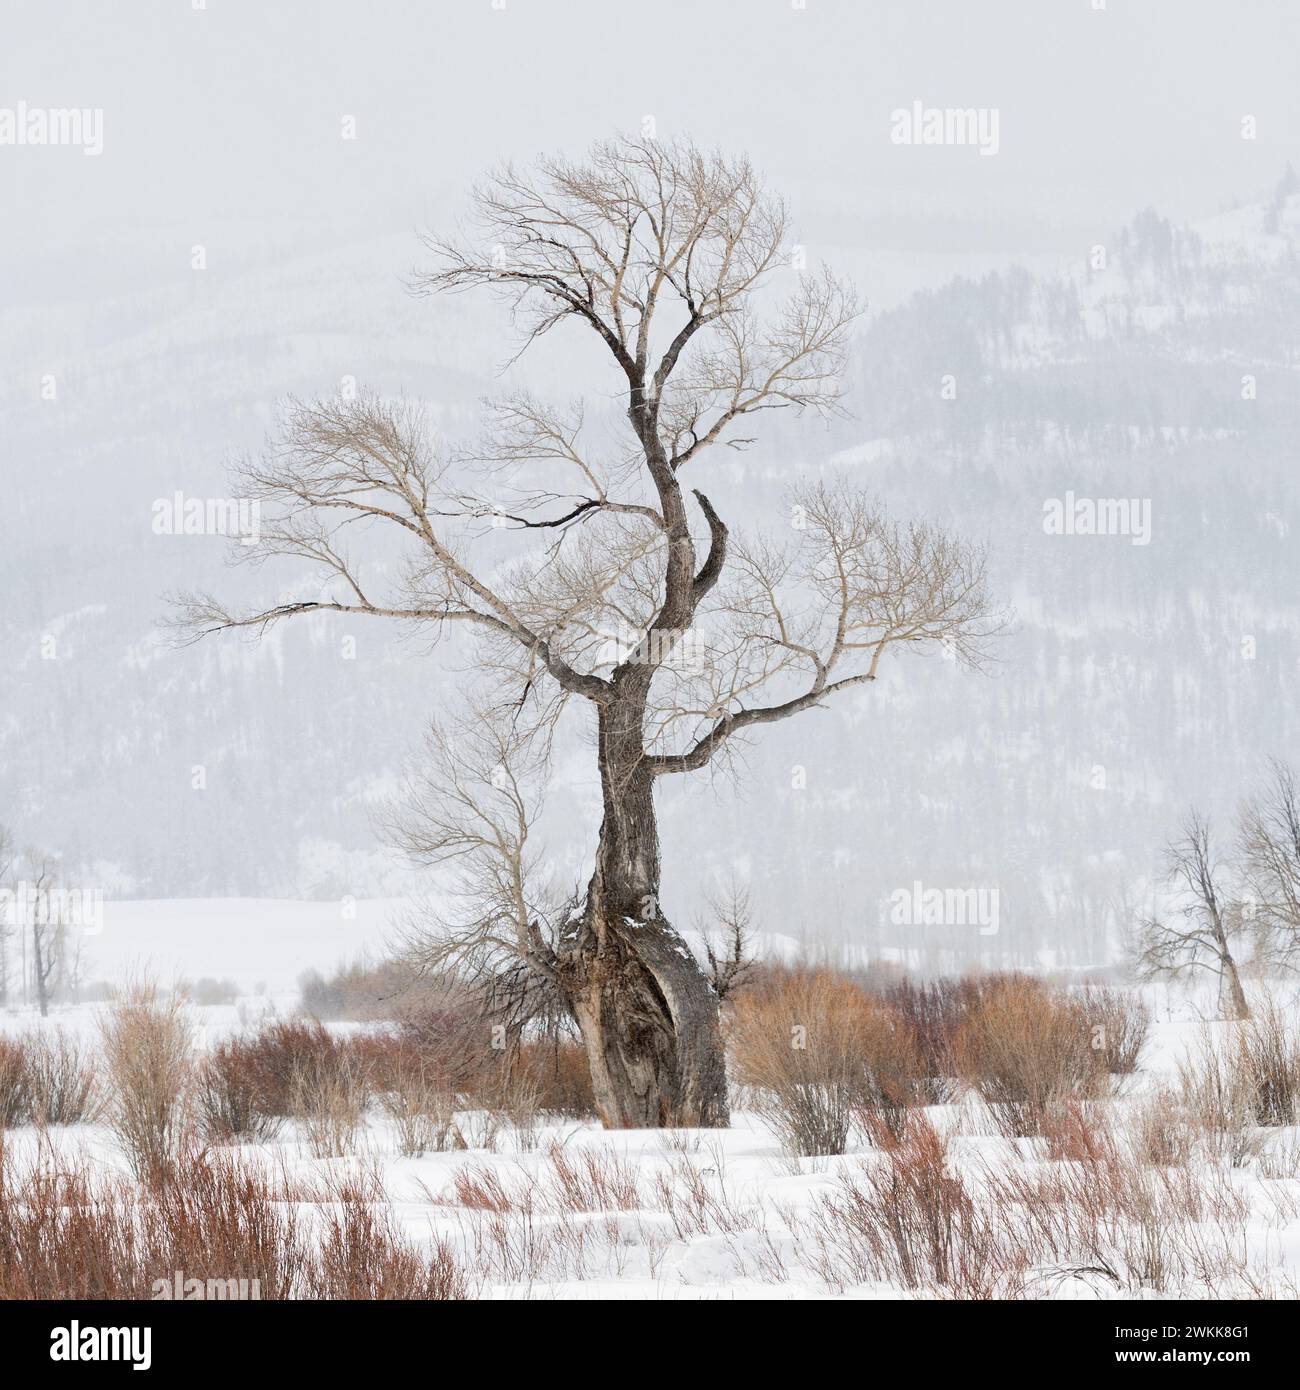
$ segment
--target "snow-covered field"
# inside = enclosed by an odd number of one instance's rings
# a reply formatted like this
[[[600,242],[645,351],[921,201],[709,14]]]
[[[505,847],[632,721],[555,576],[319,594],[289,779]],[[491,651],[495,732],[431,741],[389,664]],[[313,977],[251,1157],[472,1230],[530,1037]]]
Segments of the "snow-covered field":
[[[372,1104],[351,1155],[314,1158],[305,1135],[289,1122],[273,1142],[242,1147],[241,1156],[304,1180],[365,1168],[380,1174],[394,1217],[409,1240],[426,1249],[446,1240],[461,1254],[485,1297],[712,1299],[930,1296],[941,1291],[863,1275],[871,1262],[843,1212],[890,1160],[859,1137],[843,1156],[793,1159],[743,1102],[726,1131],[602,1131],[597,1125],[569,1122],[520,1127],[473,1111],[456,1117],[468,1148],[402,1158],[393,1123]],[[1200,1157],[1163,1177],[1155,1168],[1134,1209],[1109,1229],[1113,1244],[1103,1256],[1084,1239],[1070,1256],[1035,1259],[1016,1275],[1018,1296],[1087,1299],[1248,1294],[1290,1297],[1300,1283],[1300,1129],[1262,1130],[1242,1161],[1214,1163]],[[343,927],[315,905],[216,903],[129,904],[110,916],[102,941],[113,943],[122,972],[150,971],[157,977],[239,976],[241,961],[268,987],[225,1007],[191,1007],[199,1047],[293,1010],[296,973],[382,946],[384,915],[375,903]],[[1072,1161],[1048,1158],[1045,1139],[1002,1139],[983,1106],[969,1098],[924,1112],[947,1143],[946,1167],[973,1197],[976,1212],[1000,1177],[1031,1183],[1078,1168]],[[1173,1084],[1179,1062],[1206,1034],[1226,1043],[1236,1025],[1213,1022],[1213,994],[1146,988],[1153,1021],[1139,1071],[1093,1110],[1123,1137],[1148,1097]],[[99,1124],[38,1131],[27,1126],[6,1132],[7,1156],[20,1166],[42,1154],[84,1158],[101,1174],[130,1172],[109,1130]],[[18,1008],[0,1015],[3,1032],[66,1028],[93,1044],[104,1004],[57,1007],[46,1020]],[[1294,986],[1275,986],[1272,996],[1299,1018]]]
[[[101,922],[79,937],[82,982],[119,983],[142,973],[164,984],[208,978],[233,981],[242,993],[284,1000],[296,996],[299,977],[308,969],[327,974],[345,962],[382,957],[398,929],[408,899],[382,898],[317,901],[261,898],[206,898],[165,900],[104,900]],[[799,949],[794,937],[764,932],[757,939],[764,955],[788,958]]]
[[[166,900],[106,900],[101,928],[83,936],[83,978],[114,982],[144,970],[161,981],[204,978],[229,979],[250,995],[261,986],[274,995],[294,991],[299,975],[309,969],[328,971],[343,961],[381,950],[399,901],[388,899],[329,901],[215,898]]]

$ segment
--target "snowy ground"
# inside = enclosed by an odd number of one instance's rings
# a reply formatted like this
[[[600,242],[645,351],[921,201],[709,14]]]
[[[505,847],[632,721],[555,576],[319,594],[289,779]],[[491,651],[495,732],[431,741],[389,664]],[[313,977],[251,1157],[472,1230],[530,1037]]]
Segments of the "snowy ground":
[[[341,962],[380,952],[402,902],[391,899],[308,900],[237,899],[111,900],[104,902],[102,928],[83,934],[83,979],[116,981],[142,969],[158,980],[214,978],[231,979],[250,996],[261,985],[270,993],[292,992],[301,973],[311,968],[327,973]]]
[[[243,1150],[249,1158],[303,1179],[374,1164],[403,1231],[415,1244],[429,1248],[436,1238],[449,1239],[483,1280],[480,1297],[598,1299],[897,1298],[914,1294],[888,1281],[847,1281],[838,1288],[818,1268],[816,1239],[798,1229],[820,1199],[836,1194],[838,1178],[872,1159],[866,1149],[835,1158],[790,1160],[760,1121],[742,1111],[728,1131],[604,1132],[592,1124],[547,1125],[524,1137],[507,1129],[489,1138],[487,1122],[474,1114],[459,1117],[473,1149],[403,1159],[387,1120],[372,1112],[357,1154],[349,1158],[315,1159],[290,1125],[278,1141]],[[1300,1180],[1241,1169],[1229,1174],[1229,1185],[1251,1203],[1252,1216],[1242,1229],[1257,1287],[1291,1298],[1300,1279]],[[557,1153],[561,1163],[580,1167],[586,1154],[615,1181],[634,1182],[637,1195],[622,1208],[570,1211],[557,1198]],[[1008,1141],[990,1134],[959,1132],[951,1144],[952,1167],[973,1182],[986,1166],[1041,1163],[1036,1141]],[[1071,1299],[1165,1297],[1047,1262],[1030,1277],[1038,1296]],[[87,1157],[99,1169],[127,1172],[110,1134],[97,1125],[50,1132],[58,1154]],[[465,1205],[456,1176],[496,1180],[512,1205],[504,1212]],[[31,1129],[8,1134],[12,1158],[21,1166],[43,1140]],[[961,1132],[980,1126],[955,1106],[931,1111],[940,1125]],[[1273,1141],[1292,1173],[1298,1134],[1287,1131]],[[1186,1295],[1206,1297],[1206,1287],[1188,1284]]]
[[[390,1121],[372,1107],[353,1156],[314,1159],[303,1136],[288,1124],[274,1143],[246,1147],[247,1156],[304,1177],[370,1163],[380,1172],[396,1218],[412,1241],[449,1239],[483,1280],[482,1295],[503,1298],[897,1298],[907,1290],[885,1281],[830,1278],[810,1222],[822,1201],[841,1190],[841,1180],[880,1159],[864,1142],[842,1157],[792,1160],[761,1121],[741,1109],[729,1131],[605,1131],[586,1123],[544,1124],[524,1133],[475,1113],[458,1117],[470,1149],[402,1158]],[[339,921],[335,904],[125,903],[94,942],[95,978],[147,969],[157,978],[232,977],[250,990],[235,1005],[192,1009],[200,1047],[271,1014],[289,1014],[296,1003],[295,978],[306,967],[328,970],[342,958],[381,949],[389,904],[363,904],[356,921]],[[1230,1228],[1207,1217],[1206,1241],[1227,1247],[1249,1277],[1240,1290],[1292,1297],[1300,1279],[1300,1130],[1273,1130],[1258,1155],[1217,1175],[1218,1201],[1242,1199],[1247,1214]],[[1103,1105],[1120,1127],[1145,1096],[1171,1080],[1181,1057],[1208,1028],[1222,1036],[1232,1025],[1204,1023],[1215,1014],[1210,994],[1145,990],[1154,1019],[1140,1071]],[[1042,1140],[1001,1139],[981,1105],[968,1101],[928,1111],[938,1130],[950,1135],[950,1164],[975,1189],[988,1171],[1047,1168]],[[83,1155],[103,1170],[128,1171],[107,1128],[85,1125],[39,1133],[29,1127],[6,1134],[10,1155],[21,1164],[47,1142],[64,1155]],[[1050,1262],[1030,1273],[1034,1297],[1129,1298],[1161,1296],[1135,1278],[1119,1282]],[[46,1021],[18,1008],[0,1014],[0,1031],[61,1027],[93,1039],[102,1004],[58,1007]],[[589,1159],[613,1196],[576,1206],[563,1199],[563,1170]],[[1293,985],[1274,992],[1294,1016],[1300,1016]],[[1204,1297],[1208,1289],[1189,1279],[1178,1292]],[[497,1199],[480,1195],[495,1182]]]

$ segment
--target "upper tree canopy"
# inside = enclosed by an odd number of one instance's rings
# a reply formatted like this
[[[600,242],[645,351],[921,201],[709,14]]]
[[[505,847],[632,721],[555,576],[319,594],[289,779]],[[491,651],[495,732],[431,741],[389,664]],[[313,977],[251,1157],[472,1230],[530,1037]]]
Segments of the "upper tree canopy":
[[[785,206],[764,191],[748,161],[700,151],[688,143],[620,139],[597,145],[583,162],[545,159],[525,174],[506,166],[474,192],[474,225],[460,241],[426,240],[435,263],[415,279],[421,293],[489,287],[508,298],[525,349],[567,323],[594,334],[607,352],[626,403],[627,433],[613,445],[591,441],[581,398],[560,407],[520,393],[489,403],[489,429],[478,447],[453,450],[433,436],[419,406],[374,395],[289,405],[282,435],[266,457],[243,468],[242,489],[268,506],[256,557],[296,555],[337,578],[337,596],[236,614],[208,596],[187,596],[184,621],[190,633],[267,624],[299,613],[330,610],[470,627],[488,639],[483,658],[519,704],[530,698],[551,715],[573,694],[606,706],[627,700],[643,714],[644,754],[655,774],[702,768],[738,731],[809,708],[837,690],[873,679],[888,647],[942,639],[962,658],[975,660],[991,631],[981,552],[924,524],[900,525],[843,482],[807,486],[772,524],[784,540],[735,537],[702,489],[689,510],[682,476],[694,480],[709,447],[749,443],[760,411],[833,409],[857,300],[827,272],[800,272],[790,266]],[[407,539],[401,582],[377,593],[347,552],[356,526],[382,525]],[[489,527],[503,527],[537,539],[508,567],[475,565],[473,542]]]

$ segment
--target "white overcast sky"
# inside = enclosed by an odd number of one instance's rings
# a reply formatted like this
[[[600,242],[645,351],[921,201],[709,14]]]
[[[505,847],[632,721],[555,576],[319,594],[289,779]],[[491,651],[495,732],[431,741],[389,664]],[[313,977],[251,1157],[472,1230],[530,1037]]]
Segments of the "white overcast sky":
[[[144,280],[189,271],[180,249],[200,241],[234,261],[280,256],[452,220],[464,185],[493,161],[582,146],[652,115],[659,131],[748,151],[791,201],[802,241],[923,252],[1064,252],[1102,237],[1146,204],[1191,220],[1270,189],[1296,150],[1300,127],[1300,5],[1291,0],[1112,0],[1099,12],[1090,0],[812,0],[799,10],[787,0],[503,0],[372,0],[372,4],[226,0],[119,3],[6,0],[0,63],[0,105],[103,108],[105,150],[98,159],[74,151],[0,148],[0,194],[7,259],[0,285],[10,302],[125,291]],[[890,144],[890,111],[918,100],[932,106],[997,107],[1001,149],[994,159],[967,148],[919,149]],[[1241,139],[1242,116],[1257,118],[1257,140]],[[341,139],[342,116],[356,117],[358,139]]]

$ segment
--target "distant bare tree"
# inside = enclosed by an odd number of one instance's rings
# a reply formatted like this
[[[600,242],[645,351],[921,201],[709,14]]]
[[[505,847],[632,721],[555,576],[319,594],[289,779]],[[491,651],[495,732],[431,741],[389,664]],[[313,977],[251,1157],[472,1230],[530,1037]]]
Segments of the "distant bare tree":
[[[829,697],[873,682],[887,651],[943,643],[953,657],[975,665],[1000,622],[989,610],[981,551],[924,523],[900,524],[844,483],[815,483],[792,498],[791,544],[733,536],[709,497],[695,489],[696,531],[683,478],[714,445],[744,446],[746,428],[771,409],[833,411],[857,300],[830,275],[789,269],[784,204],[764,191],[748,161],[645,138],[600,143],[583,162],[547,158],[528,174],[504,167],[475,193],[477,226],[468,241],[428,240],[435,264],[414,285],[425,293],[490,288],[506,298],[526,349],[563,325],[587,330],[606,364],[592,389],[621,400],[626,431],[611,452],[591,443],[583,403],[559,408],[519,394],[493,404],[486,443],[457,457],[433,441],[417,406],[370,397],[291,405],[278,446],[243,471],[241,490],[269,505],[253,557],[291,556],[334,578],[334,592],[240,613],[203,594],[182,598],[181,625],[190,637],[324,611],[402,619],[436,633],[459,626],[481,636],[478,664],[493,694],[478,707],[526,744],[548,733],[573,701],[589,710],[604,810],[592,872],[581,908],[546,930],[508,867],[488,873],[484,911],[472,915],[469,937],[487,952],[510,951],[563,996],[582,1033],[600,1114],[609,1126],[722,1125],[729,1119],[717,995],[662,909],[655,789],[659,779],[706,768],[753,730],[821,706]],[[485,831],[455,748],[437,747],[435,776],[448,779],[447,799],[427,798],[429,858],[456,850],[486,859],[519,837],[520,813],[508,785],[497,807],[505,832]],[[379,595],[344,545],[363,526],[379,526],[407,549],[401,583]],[[518,562],[470,561],[469,551],[489,531],[519,543]],[[781,277],[794,286],[782,305],[760,314]],[[458,830],[447,817],[457,806],[469,822]]]
[[[1179,837],[1170,842],[1166,852],[1168,875],[1181,896],[1174,918],[1146,918],[1140,925],[1138,968],[1143,975],[1175,977],[1198,971],[1213,973],[1220,982],[1220,1009],[1234,1020],[1251,1017],[1231,944],[1242,936],[1245,926],[1239,903],[1232,901],[1221,881],[1223,870],[1213,851],[1209,824],[1193,809],[1184,820]]]
[[[0,1003],[6,1002],[12,985],[12,953],[15,940],[22,942],[24,962],[30,944],[30,962],[22,989],[30,979],[42,1016],[46,1016],[57,991],[80,969],[79,952],[77,962],[71,961],[68,949],[69,930],[61,914],[58,896],[59,868],[57,859],[32,849],[17,853],[12,832],[0,826],[0,883],[7,891],[6,903],[0,911]]]
[[[28,927],[32,948],[31,975],[41,1016],[48,1016],[49,1007],[64,968],[68,935],[67,925],[52,907],[52,895],[58,883],[58,863],[49,856],[31,853],[29,859],[27,890],[31,905]]]
[[[1242,872],[1249,897],[1248,912],[1253,915],[1259,957],[1278,967],[1294,969],[1300,961],[1300,795],[1293,772],[1282,760],[1270,760],[1270,779],[1263,790],[1245,802],[1238,815],[1238,847]]]

